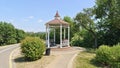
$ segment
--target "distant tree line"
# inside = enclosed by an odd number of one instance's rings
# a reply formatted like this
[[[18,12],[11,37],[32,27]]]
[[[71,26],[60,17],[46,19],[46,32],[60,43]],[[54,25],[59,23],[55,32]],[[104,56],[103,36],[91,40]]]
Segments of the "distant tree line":
[[[23,30],[17,29],[10,23],[4,22],[0,22],[0,45],[5,45],[12,44],[19,43],[21,39],[23,39],[25,36],[25,32]]]
[[[41,39],[46,40],[46,33],[44,32],[26,32],[27,37],[28,36],[35,37],[39,37]]]
[[[44,32],[40,33],[41,32],[36,33],[28,32],[24,32],[23,30],[17,29],[10,23],[6,22],[2,22],[1,20],[0,25],[0,46],[5,45],[13,44],[17,43],[21,43],[19,42],[27,36],[40,37],[41,39],[45,39],[45,33]]]

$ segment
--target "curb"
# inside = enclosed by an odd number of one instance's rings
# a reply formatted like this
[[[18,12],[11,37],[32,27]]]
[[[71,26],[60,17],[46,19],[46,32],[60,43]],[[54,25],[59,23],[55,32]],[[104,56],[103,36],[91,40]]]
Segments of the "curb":
[[[21,47],[19,47],[15,49],[10,53],[9,62],[9,68],[13,68],[13,63],[12,56],[15,51]]]
[[[75,58],[78,54],[80,51],[79,51],[75,54],[74,55],[69,62],[67,66],[67,68],[73,68],[73,62]]]

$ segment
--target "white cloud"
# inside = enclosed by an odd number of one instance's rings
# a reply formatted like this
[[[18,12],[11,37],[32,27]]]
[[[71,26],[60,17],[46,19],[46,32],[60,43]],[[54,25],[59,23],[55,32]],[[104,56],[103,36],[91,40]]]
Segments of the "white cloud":
[[[33,16],[30,16],[26,18],[30,19],[33,19],[35,17]]]
[[[29,16],[25,18],[24,17],[23,21],[27,22],[35,17],[33,16]]]
[[[23,21],[28,22],[29,20],[28,19],[24,19]]]
[[[39,24],[40,23],[44,21],[41,19],[38,20]]]

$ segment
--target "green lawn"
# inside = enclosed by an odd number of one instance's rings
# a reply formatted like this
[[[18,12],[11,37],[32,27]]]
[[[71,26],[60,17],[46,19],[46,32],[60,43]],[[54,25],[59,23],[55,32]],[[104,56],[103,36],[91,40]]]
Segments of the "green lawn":
[[[93,53],[87,52],[89,51],[83,51],[85,52],[80,52],[77,57],[76,57],[74,61],[75,63],[74,64],[74,68],[99,68],[97,66],[93,64],[93,61],[92,61],[95,56],[95,54]]]

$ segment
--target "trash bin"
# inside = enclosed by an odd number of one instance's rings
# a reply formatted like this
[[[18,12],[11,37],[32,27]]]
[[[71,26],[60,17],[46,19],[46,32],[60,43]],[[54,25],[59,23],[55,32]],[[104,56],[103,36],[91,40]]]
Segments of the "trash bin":
[[[50,48],[47,48],[46,51],[45,55],[50,55]]]

